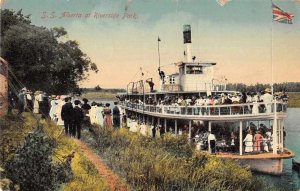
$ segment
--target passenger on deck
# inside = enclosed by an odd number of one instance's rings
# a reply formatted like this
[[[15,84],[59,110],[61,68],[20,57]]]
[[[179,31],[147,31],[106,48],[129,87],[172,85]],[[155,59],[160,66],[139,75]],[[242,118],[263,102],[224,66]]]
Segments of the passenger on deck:
[[[262,142],[263,146],[263,151],[268,152],[269,152],[269,140],[270,142],[268,135],[266,134],[263,136],[263,140],[262,138],[263,144]]]
[[[215,153],[216,138],[214,134],[211,133],[211,131],[209,131],[208,140],[208,149],[209,153]]]
[[[259,151],[259,152],[261,151],[262,141],[263,143],[263,138],[260,131],[256,131],[256,134],[254,136],[254,151]]]
[[[271,96],[271,91],[268,87],[265,91],[265,93],[261,96],[261,100],[264,102],[266,110],[266,113],[271,113],[271,109],[273,98],[272,94]]]
[[[253,152],[253,138],[251,130],[249,128],[248,133],[243,141],[244,143],[245,141],[245,151],[246,153]]]

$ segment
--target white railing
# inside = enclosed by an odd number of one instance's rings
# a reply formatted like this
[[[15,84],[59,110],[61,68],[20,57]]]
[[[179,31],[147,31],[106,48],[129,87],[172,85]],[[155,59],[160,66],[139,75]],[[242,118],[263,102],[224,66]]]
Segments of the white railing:
[[[194,106],[183,106],[161,105],[146,105],[128,102],[121,102],[121,105],[133,110],[137,110],[141,112],[148,112],[164,114],[182,115],[195,116],[217,116],[240,115],[248,115],[246,116],[252,115],[254,116],[259,115],[274,114],[274,109],[275,103],[266,104],[262,102],[256,103],[237,104],[221,105]],[[287,103],[280,103],[276,102],[277,113],[287,113]]]

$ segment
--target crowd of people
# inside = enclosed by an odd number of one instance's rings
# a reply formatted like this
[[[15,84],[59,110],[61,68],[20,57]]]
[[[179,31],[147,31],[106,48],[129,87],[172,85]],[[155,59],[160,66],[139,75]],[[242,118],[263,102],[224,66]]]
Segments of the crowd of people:
[[[237,114],[241,112],[254,114],[261,113],[272,113],[272,103],[275,99],[279,103],[285,103],[288,101],[288,97],[285,92],[277,92],[272,95],[271,90],[268,88],[263,91],[259,92],[245,92],[241,93],[237,92],[231,93],[222,93],[218,95],[198,96],[200,95],[186,96],[182,96],[174,95],[172,96],[168,95],[162,98],[155,99],[151,96],[147,96],[145,103],[139,99],[132,99],[130,100],[123,98],[124,101],[128,103],[132,103],[141,105],[146,104],[146,105],[163,106],[182,106],[186,107],[191,106],[209,106],[220,105],[241,104],[245,104],[249,103],[248,107],[232,107],[232,113]],[[209,111],[205,110],[199,111],[195,109],[192,114],[205,114]],[[225,113],[228,111],[224,107],[221,113]],[[211,112],[216,112],[216,110],[211,109]]]
[[[46,92],[40,91],[33,92],[24,88],[23,88],[16,97],[12,96],[13,95],[9,96],[10,106],[10,113],[13,107],[18,108],[18,113],[19,115],[26,111],[32,112],[36,114],[40,114],[42,118],[49,118],[57,123],[57,125],[64,127],[66,134],[72,137],[77,137],[79,140],[81,136],[81,130],[83,125],[89,126],[92,125],[98,125],[102,127],[108,128],[113,126],[116,127],[120,127],[120,111],[117,105],[119,103],[114,101],[114,108],[110,110],[110,103],[105,103],[107,104],[92,102],[90,106],[88,99],[83,98],[81,102],[81,100],[72,98],[71,96],[61,95],[57,95],[48,96]]]

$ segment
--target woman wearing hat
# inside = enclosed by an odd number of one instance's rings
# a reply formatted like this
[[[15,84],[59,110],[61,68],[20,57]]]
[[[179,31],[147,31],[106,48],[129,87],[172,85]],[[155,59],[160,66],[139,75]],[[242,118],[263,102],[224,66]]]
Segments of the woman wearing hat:
[[[49,113],[50,118],[54,121],[56,120],[56,97],[57,96],[53,95],[51,97],[50,105],[51,107]]]
[[[253,137],[251,129],[249,127],[248,133],[243,141],[244,143],[245,141],[245,151],[246,153],[253,152]]]

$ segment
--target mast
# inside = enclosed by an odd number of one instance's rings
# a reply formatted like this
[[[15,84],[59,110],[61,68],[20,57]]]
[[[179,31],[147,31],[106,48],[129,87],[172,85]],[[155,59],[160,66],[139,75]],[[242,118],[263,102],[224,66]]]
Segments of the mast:
[[[161,71],[160,66],[160,51],[159,47],[160,45],[160,41],[161,41],[159,37],[158,38],[157,42],[158,40],[158,69],[160,81],[160,84],[159,91],[162,91],[163,84],[164,82],[163,83],[164,79],[164,73],[165,72]]]

